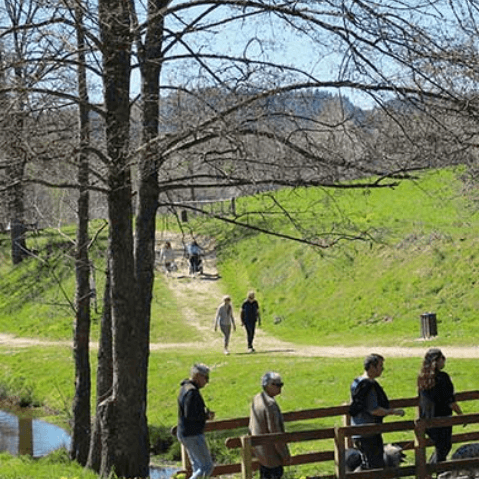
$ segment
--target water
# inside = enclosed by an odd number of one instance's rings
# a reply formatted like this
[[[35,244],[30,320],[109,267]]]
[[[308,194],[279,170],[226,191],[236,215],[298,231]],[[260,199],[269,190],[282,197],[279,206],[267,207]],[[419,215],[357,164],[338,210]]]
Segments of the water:
[[[172,477],[179,469],[174,467],[150,467],[150,479],[168,479]]]
[[[2,411],[0,411],[0,451],[7,451],[13,455],[24,454],[30,455],[36,458],[43,456],[59,448],[64,447],[69,448],[70,444],[70,436],[61,428],[41,420],[24,417],[17,417],[16,415]]]
[[[69,449],[71,440],[69,435],[61,428],[41,420],[29,418],[20,418],[13,414],[5,412],[0,410],[0,451],[7,451],[13,455],[29,455],[36,458],[44,456],[53,451],[62,447]],[[179,470],[174,467],[150,467],[150,479],[168,479]]]

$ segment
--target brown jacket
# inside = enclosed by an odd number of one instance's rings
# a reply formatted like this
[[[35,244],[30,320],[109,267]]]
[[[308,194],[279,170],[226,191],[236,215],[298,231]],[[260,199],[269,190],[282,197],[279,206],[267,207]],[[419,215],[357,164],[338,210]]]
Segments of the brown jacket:
[[[255,396],[252,403],[251,408],[249,426],[249,431],[251,435],[255,435],[285,432],[283,417],[279,407],[273,397],[271,397],[263,391]],[[287,464],[290,458],[290,454],[287,444],[276,442],[273,444],[267,444],[254,447],[254,454],[261,465],[272,468]]]

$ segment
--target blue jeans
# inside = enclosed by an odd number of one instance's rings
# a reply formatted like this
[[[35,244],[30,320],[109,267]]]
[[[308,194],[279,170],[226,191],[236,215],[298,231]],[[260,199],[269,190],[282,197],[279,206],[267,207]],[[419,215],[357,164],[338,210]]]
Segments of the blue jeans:
[[[182,436],[178,433],[178,439],[184,446],[188,454],[192,467],[192,475],[190,479],[196,479],[202,477],[209,477],[215,467],[211,457],[204,434],[189,436]]]

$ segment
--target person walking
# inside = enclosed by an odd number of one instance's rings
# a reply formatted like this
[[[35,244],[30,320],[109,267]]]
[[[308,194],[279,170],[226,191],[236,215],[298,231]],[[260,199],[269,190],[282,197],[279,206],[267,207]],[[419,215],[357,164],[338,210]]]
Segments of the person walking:
[[[213,420],[215,416],[214,412],[209,410],[206,406],[199,390],[207,385],[209,378],[210,369],[205,364],[197,363],[191,369],[190,374],[190,378],[182,381],[180,391],[178,397],[178,418],[177,437],[186,450],[192,466],[192,474],[191,479],[210,476],[214,468],[214,464],[204,436],[204,429],[207,420]]]
[[[171,243],[167,240],[160,252],[160,264],[163,264],[166,272],[168,275],[172,271],[176,269],[175,257],[175,253],[171,246]]]
[[[384,417],[390,415],[404,416],[404,410],[398,409],[390,408],[388,398],[385,392],[376,379],[380,377],[384,369],[384,357],[378,354],[369,354],[364,361],[364,373],[353,381],[351,385],[351,404],[349,410],[352,425],[378,424],[382,423]],[[356,446],[361,452],[364,467],[370,469],[385,468],[383,453],[384,449],[382,434],[375,434],[365,436],[353,436],[353,440]]]
[[[419,397],[419,414],[421,419],[429,419],[437,417],[450,417],[454,411],[457,415],[462,415],[462,410],[456,401],[453,384],[448,374],[442,370],[445,366],[446,359],[440,349],[436,348],[431,348],[426,352],[418,377],[417,382]],[[452,426],[440,426],[426,429],[426,433],[434,443],[435,447],[435,451],[430,459],[430,463],[435,463],[445,461],[452,447]]]
[[[248,294],[246,299],[243,303],[241,309],[241,324],[245,327],[247,336],[247,347],[249,352],[253,353],[255,350],[253,346],[253,342],[255,333],[256,324],[257,322],[259,327],[261,325],[261,321],[259,309],[259,305],[255,297],[254,291],[250,291]]]
[[[285,432],[283,416],[274,396],[279,395],[284,384],[278,372],[267,372],[262,376],[261,381],[263,391],[254,396],[251,406],[249,424],[249,433],[252,435],[258,435],[272,433],[280,433]],[[283,466],[289,464],[291,458],[287,443],[276,442],[254,447],[254,454],[260,464],[260,479],[279,479],[282,477],[284,470]]]
[[[231,298],[229,295],[225,295],[222,302],[217,309],[215,318],[214,327],[214,331],[217,331],[218,325],[220,329],[224,336],[224,352],[227,356],[229,353],[229,342],[232,328],[236,332],[236,327],[233,315],[233,310],[231,302]]]
[[[187,250],[188,257],[189,261],[189,274],[203,273],[202,262],[201,257],[202,249],[199,245],[195,239],[193,242],[188,245]]]

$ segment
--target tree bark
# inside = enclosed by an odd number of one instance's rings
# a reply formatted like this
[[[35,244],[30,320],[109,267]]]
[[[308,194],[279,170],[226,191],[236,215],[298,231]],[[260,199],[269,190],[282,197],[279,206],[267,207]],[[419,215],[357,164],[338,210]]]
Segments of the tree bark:
[[[88,233],[89,219],[89,161],[86,149],[89,144],[89,116],[87,83],[85,61],[85,45],[83,29],[82,8],[77,4],[75,9],[78,51],[78,68],[77,73],[80,102],[79,107],[79,129],[80,133],[78,161],[78,176],[79,188],[78,211],[76,267],[76,318],[74,334],[75,384],[75,394],[73,402],[73,423],[70,456],[72,460],[76,460],[83,466],[87,463],[89,449],[91,428],[91,371],[89,357],[91,285],[90,284],[89,237]]]
[[[129,100],[131,43],[129,3],[122,0],[101,0],[98,4],[103,47],[104,91],[106,114],[106,130],[107,152],[110,161],[108,175],[108,208],[110,235],[109,256],[111,279],[113,358],[113,380],[111,394],[97,406],[101,426],[102,452],[100,471],[101,476],[107,476],[113,471],[120,477],[147,477],[149,473],[149,455],[145,392],[140,372],[144,366],[144,333],[143,318],[138,317],[138,286],[136,281],[133,248],[132,189],[128,155],[130,110]]]
[[[88,460],[86,466],[98,473],[100,472],[102,457],[101,420],[101,416],[98,412],[98,406],[112,393],[113,373],[112,342],[111,294],[111,284],[109,268],[107,266],[103,305],[103,312],[101,322],[100,341],[98,355],[97,380],[96,385],[97,411],[92,430]]]
[[[161,163],[160,153],[154,141],[158,137],[159,129],[159,86],[162,63],[162,43],[164,32],[164,20],[160,12],[168,6],[168,1],[162,0],[148,2],[148,25],[144,48],[140,48],[140,67],[142,83],[142,143],[145,147],[140,158],[139,173],[138,213],[136,225],[136,236],[135,253],[136,275],[139,287],[138,317],[142,323],[141,351],[143,351],[142,364],[140,371],[140,378],[145,398],[147,397],[147,377],[149,354],[149,343],[152,293],[154,281],[156,218],[159,191],[158,182],[158,176]]]

